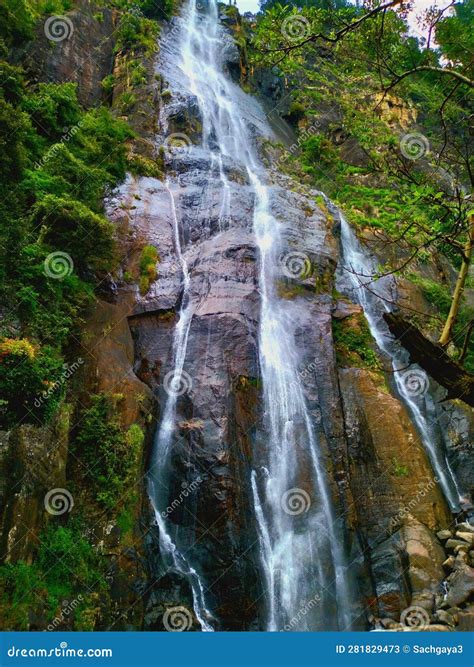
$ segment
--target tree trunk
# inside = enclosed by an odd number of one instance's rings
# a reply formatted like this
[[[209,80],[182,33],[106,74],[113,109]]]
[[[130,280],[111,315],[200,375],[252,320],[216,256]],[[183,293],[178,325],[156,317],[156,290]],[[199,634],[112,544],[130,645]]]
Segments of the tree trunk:
[[[452,302],[443,330],[439,339],[439,344],[444,347],[448,345],[452,337],[452,332],[457,316],[464,288],[470,265],[474,243],[474,215],[472,212],[469,217],[469,223],[468,238],[464,250],[464,256],[460,270],[457,279]]]
[[[411,362],[419,365],[435,380],[448,390],[447,399],[459,399],[474,407],[474,375],[469,373],[449,357],[441,346],[432,342],[423,335],[419,330],[397,313],[385,313],[384,318],[388,325],[391,332],[409,352]]]

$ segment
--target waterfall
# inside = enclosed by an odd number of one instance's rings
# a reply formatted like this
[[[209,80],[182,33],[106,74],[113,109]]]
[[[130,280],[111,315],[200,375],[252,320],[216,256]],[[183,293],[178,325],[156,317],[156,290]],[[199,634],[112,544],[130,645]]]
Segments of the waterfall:
[[[318,444],[306,403],[302,382],[298,369],[295,342],[288,334],[292,329],[289,313],[285,309],[285,304],[276,294],[275,284],[280,274],[279,258],[282,248],[278,224],[271,214],[268,188],[261,179],[261,175],[249,169],[249,175],[255,190],[254,229],[260,253],[261,318],[260,323],[260,356],[268,446],[268,459],[259,494],[256,476],[252,481],[262,546],[261,549],[268,593],[269,618],[268,630],[277,630],[296,625],[296,629],[316,629],[305,623],[300,623],[298,617],[305,598],[312,595],[316,586],[320,595],[327,586],[321,563],[328,555],[331,560],[338,606],[339,627],[348,629],[350,625],[348,592],[341,545],[342,537],[337,531],[325,472],[321,463]],[[312,468],[309,489],[300,488],[298,484],[303,474],[301,460],[307,457]]]
[[[213,616],[206,606],[204,588],[198,572],[188,563],[185,553],[178,548],[167,523],[166,501],[167,495],[162,492],[167,489],[169,451],[174,431],[177,399],[180,392],[180,386],[183,381],[183,373],[188,339],[193,312],[192,306],[188,299],[188,293],[190,282],[188,267],[181,250],[180,233],[174,195],[168,181],[166,187],[169,194],[172,214],[175,245],[175,251],[182,269],[183,283],[183,293],[179,319],[175,329],[173,345],[173,365],[166,381],[168,394],[160,424],[157,432],[154,451],[154,461],[150,473],[150,494],[160,535],[160,552],[167,566],[182,574],[189,580],[192,589],[195,614],[203,630],[208,631],[213,630],[210,620]]]
[[[362,306],[371,333],[379,349],[390,359],[395,383],[399,395],[409,412],[429,457],[432,467],[452,512],[459,512],[462,500],[452,469],[443,450],[442,436],[435,414],[433,400],[429,392],[429,381],[427,375],[415,365],[409,363],[409,354],[392,336],[383,318],[383,313],[390,310],[389,303],[394,301],[391,291],[394,281],[388,277],[377,280],[373,277],[377,275],[377,263],[360,244],[344,216],[338,212],[341,225],[342,261],[340,279],[349,283],[350,296]],[[344,292],[344,283],[340,289]]]
[[[259,254],[259,289],[261,297],[259,339],[259,357],[263,389],[264,415],[257,440],[262,451],[254,452],[256,463],[251,480],[255,516],[258,528],[260,560],[265,588],[267,630],[307,630],[350,629],[351,619],[346,567],[343,549],[343,531],[336,521],[325,466],[299,372],[294,323],[288,303],[277,296],[276,281],[282,278],[281,256],[285,249],[280,223],[272,213],[271,184],[255,150],[256,136],[272,135],[266,119],[256,101],[234,84],[226,74],[221,51],[224,31],[219,20],[216,0],[211,0],[204,11],[200,11],[197,0],[190,0],[178,18],[170,40],[162,45],[163,71],[173,93],[197,102],[202,123],[202,142],[198,149],[212,167],[218,166],[221,185],[220,232],[228,221],[232,192],[225,171],[225,163],[245,175],[253,195],[253,231]],[[194,608],[203,630],[212,629],[212,617],[206,605],[204,582],[177,544],[179,537],[162,516],[164,494],[161,489],[167,487],[167,462],[176,419],[176,395],[167,398],[156,438],[151,492],[161,536],[161,549],[170,566],[189,577],[194,597]],[[179,320],[174,333],[173,374],[178,382],[183,371],[193,312],[188,300],[191,278],[181,249],[178,219],[172,190],[168,185],[172,205],[176,250],[183,277],[183,296]]]

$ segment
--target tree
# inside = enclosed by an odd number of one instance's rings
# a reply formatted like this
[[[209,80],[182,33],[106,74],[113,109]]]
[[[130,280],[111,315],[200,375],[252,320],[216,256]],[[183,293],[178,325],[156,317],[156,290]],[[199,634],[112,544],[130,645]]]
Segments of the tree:
[[[467,358],[463,328],[458,324],[463,292],[472,258],[472,222],[469,190],[472,186],[472,139],[469,126],[473,83],[472,34],[473,0],[454,2],[447,8],[430,7],[423,14],[424,38],[410,35],[407,22],[408,3],[402,0],[372,1],[330,12],[315,7],[298,9],[277,5],[263,15],[258,22],[254,42],[256,62],[270,64],[284,75],[297,107],[304,110],[298,121],[302,127],[320,126],[323,130],[300,142],[301,154],[298,159],[305,172],[315,178],[318,185],[347,210],[353,223],[374,227],[376,241],[385,245],[398,260],[388,262],[377,274],[402,273],[407,276],[416,262],[424,261],[428,253],[440,253],[447,256],[458,272],[451,305],[440,338],[443,346],[455,339],[458,348],[463,340],[462,358]],[[327,115],[339,118],[339,127],[327,125],[317,110],[321,99],[333,109]],[[281,29],[290,20],[298,21],[299,33]],[[395,121],[397,106],[404,106],[407,118]],[[312,148],[314,143],[327,147],[317,155]],[[341,147],[333,141],[339,136]]]
[[[464,254],[455,287],[451,307],[439,340],[440,345],[444,346],[448,345],[452,338],[453,328],[458,314],[462,296],[472,258],[474,242],[474,212],[471,211],[468,215],[469,224],[468,235],[464,249]]]

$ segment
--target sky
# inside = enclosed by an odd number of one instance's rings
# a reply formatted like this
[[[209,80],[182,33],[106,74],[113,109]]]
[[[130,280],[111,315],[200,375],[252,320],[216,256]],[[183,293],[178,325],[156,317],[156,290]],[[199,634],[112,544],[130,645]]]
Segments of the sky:
[[[417,21],[417,16],[421,13],[428,7],[434,4],[434,0],[412,0],[413,8],[409,17],[409,23],[413,32],[414,33],[420,35],[420,30]],[[237,5],[242,14],[247,11],[256,12],[259,7],[259,0],[237,0]],[[437,0],[436,4],[440,9],[448,5],[450,0]],[[284,4],[284,0],[280,1]]]

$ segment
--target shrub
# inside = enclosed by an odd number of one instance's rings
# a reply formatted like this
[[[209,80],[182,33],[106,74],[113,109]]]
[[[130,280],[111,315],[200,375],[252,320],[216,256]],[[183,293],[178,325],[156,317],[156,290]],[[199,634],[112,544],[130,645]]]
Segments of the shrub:
[[[139,264],[140,276],[140,293],[144,295],[148,292],[151,283],[155,280],[157,275],[156,268],[156,264],[159,258],[158,253],[155,247],[151,245],[146,245],[142,250]]]
[[[146,55],[151,55],[157,50],[157,41],[159,30],[159,26],[157,22],[139,15],[138,13],[124,12],[121,16],[116,35],[116,44],[115,48],[117,52],[124,51],[144,51]]]
[[[123,495],[131,490],[140,460],[144,436],[140,427],[136,424],[131,425],[127,431],[121,427],[115,408],[115,403],[122,397],[115,397],[105,394],[99,394],[92,397],[91,406],[83,412],[79,430],[75,440],[77,455],[83,460],[87,467],[87,475],[94,485],[96,500],[107,509],[111,510],[119,506]]]
[[[65,599],[78,601],[78,606],[74,608],[74,620],[73,625],[75,629],[94,629],[97,612],[97,600],[105,594],[107,587],[105,576],[107,564],[105,560],[85,537],[77,521],[66,527],[50,524],[39,537],[39,546],[36,560],[32,565],[21,561],[0,566],[0,627],[4,629],[25,630],[29,628],[30,616],[43,617],[50,621],[61,613],[61,602]]]
[[[115,118],[109,110],[104,108],[90,110],[84,114],[77,131],[72,137],[69,145],[71,152],[88,165],[98,165],[117,180],[122,180],[125,176],[128,166],[127,159],[128,151],[126,141],[134,137],[134,133],[124,120]]]
[[[2,338],[0,342],[0,394],[2,398],[0,402],[0,418],[4,428],[10,428],[32,413],[40,420],[46,420],[52,416],[62,397],[62,392],[55,392],[48,401],[40,401],[41,397],[48,388],[59,380],[62,367],[62,360],[51,347],[46,346],[42,348],[25,339]]]
[[[375,369],[379,368],[377,355],[372,347],[373,342],[367,322],[363,314],[358,314],[339,320],[333,320],[333,335],[338,363],[342,365],[359,366]]]
[[[31,128],[31,123],[27,115],[18,111],[14,106],[0,97],[0,174],[2,181],[1,192],[9,181],[16,181],[20,178],[23,169],[26,163],[26,152],[24,144],[28,133]]]
[[[77,84],[71,83],[54,84],[50,83],[39,83],[36,92],[25,97],[22,102],[22,108],[30,115],[33,125],[40,135],[44,135],[51,140],[55,140],[65,135],[70,129],[79,122],[81,111],[77,98]]]
[[[98,271],[105,271],[111,269],[114,248],[112,223],[103,216],[93,212],[86,206],[78,201],[46,194],[33,208],[31,219],[34,225],[41,227],[41,235],[43,242],[70,255],[79,273],[85,273],[89,270]]]
[[[35,21],[35,16],[30,2],[23,0],[2,0],[0,7],[0,34],[8,46],[14,43],[19,45],[33,37],[33,29]]]

